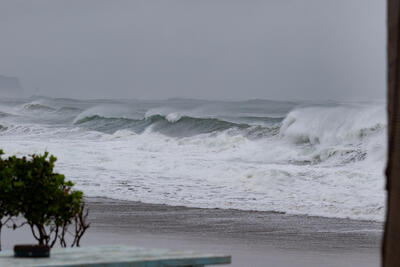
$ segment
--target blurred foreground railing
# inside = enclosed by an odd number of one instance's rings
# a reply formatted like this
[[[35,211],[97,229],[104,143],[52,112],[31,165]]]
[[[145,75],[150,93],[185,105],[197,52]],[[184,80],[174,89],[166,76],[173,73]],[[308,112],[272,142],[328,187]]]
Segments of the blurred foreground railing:
[[[88,247],[76,248],[52,249],[50,258],[14,258],[12,251],[6,251],[0,252],[0,267],[10,266],[17,267],[27,266],[46,267],[54,266],[61,267],[106,267],[176,267],[180,266],[191,267],[200,267],[208,265],[223,264],[228,264],[232,261],[230,256],[210,254],[205,254],[187,251],[178,251],[159,249],[153,249],[119,246],[110,246],[106,247]]]

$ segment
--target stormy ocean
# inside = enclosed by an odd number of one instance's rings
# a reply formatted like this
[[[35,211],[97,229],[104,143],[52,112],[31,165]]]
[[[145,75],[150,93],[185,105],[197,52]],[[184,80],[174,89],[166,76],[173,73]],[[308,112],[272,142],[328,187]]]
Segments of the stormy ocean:
[[[386,118],[384,102],[287,102],[263,100],[254,100],[230,102],[183,99],[172,99],[160,101],[128,100],[84,100],[40,97],[21,99],[0,99],[0,146],[7,155],[23,155],[48,151],[58,158],[56,169],[70,179],[89,197],[105,197],[120,200],[129,200],[150,203],[206,208],[228,208],[244,210],[274,211],[283,213],[380,221],[384,220],[384,179],[383,172],[386,156]]]

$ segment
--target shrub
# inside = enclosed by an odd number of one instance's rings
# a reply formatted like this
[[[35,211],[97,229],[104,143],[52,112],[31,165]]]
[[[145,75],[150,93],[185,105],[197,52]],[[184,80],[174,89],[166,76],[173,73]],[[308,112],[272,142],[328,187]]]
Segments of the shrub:
[[[42,155],[32,155],[28,158],[24,157],[20,158],[13,156],[0,161],[0,193],[6,192],[5,196],[0,196],[0,216],[10,217],[20,215],[25,219],[22,225],[27,224],[30,228],[34,238],[37,240],[39,245],[45,245],[53,247],[58,239],[62,247],[67,246],[66,238],[66,234],[69,233],[68,228],[73,223],[75,231],[71,234],[73,239],[71,246],[79,246],[79,242],[89,225],[86,221],[88,212],[84,204],[82,192],[71,189],[74,184],[70,181],[66,181],[64,175],[54,172],[54,164],[57,159],[53,156],[49,156],[47,152]],[[2,213],[2,205],[5,211]]]
[[[2,160],[1,157],[4,151],[0,150],[0,251],[1,249],[1,233],[3,226],[7,224],[13,216],[17,216],[19,212],[18,211],[18,203],[14,200],[16,199],[15,192],[13,189],[13,177],[14,179],[12,167],[10,166],[9,161]]]

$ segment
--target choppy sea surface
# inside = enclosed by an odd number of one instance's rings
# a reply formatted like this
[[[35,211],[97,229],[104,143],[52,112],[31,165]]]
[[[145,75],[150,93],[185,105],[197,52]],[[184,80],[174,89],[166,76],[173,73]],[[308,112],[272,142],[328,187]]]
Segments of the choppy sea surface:
[[[47,151],[59,158],[55,168],[73,181],[86,195],[145,202],[206,208],[230,208],[247,210],[274,211],[288,213],[382,221],[385,209],[384,177],[383,173],[386,157],[386,123],[385,102],[346,103],[328,102],[284,102],[264,100],[253,100],[232,102],[174,99],[159,101],[127,100],[84,100],[38,97],[21,99],[0,99],[0,146],[7,155],[15,154],[19,156]]]

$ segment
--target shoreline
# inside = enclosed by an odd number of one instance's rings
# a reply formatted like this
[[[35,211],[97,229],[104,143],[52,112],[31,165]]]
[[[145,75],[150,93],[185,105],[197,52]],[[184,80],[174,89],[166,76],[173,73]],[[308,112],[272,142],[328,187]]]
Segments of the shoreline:
[[[281,248],[288,249],[299,249],[298,243],[303,242],[301,250],[313,249],[325,251],[330,249],[357,250],[374,249],[380,246],[380,237],[383,230],[383,223],[379,222],[300,215],[290,215],[283,213],[260,211],[248,211],[228,209],[213,209],[193,208],[181,206],[171,206],[163,204],[148,204],[140,202],[124,201],[105,198],[87,198],[88,206],[91,213],[91,219],[95,222],[94,227],[105,228],[112,225],[119,226],[116,228],[128,228],[133,232],[146,232],[160,234],[178,233],[182,235],[186,234],[193,235],[211,235],[219,237],[251,240],[255,242],[262,242],[269,241]],[[113,215],[118,211],[118,222],[114,221]],[[342,243],[337,241],[348,241]],[[297,238],[292,239],[293,235]]]
[[[87,198],[87,205],[90,210],[89,219],[91,226],[82,240],[82,246],[93,246],[118,244],[152,248],[164,248],[205,252],[216,252],[232,255],[232,267],[246,266],[255,267],[276,266],[280,267],[299,266],[329,266],[333,267],[352,266],[379,266],[380,260],[380,248],[383,223],[345,219],[293,215],[271,212],[192,208],[124,201],[102,198]],[[20,229],[14,232],[9,229],[4,229],[3,236],[3,249],[10,249],[17,243],[32,242],[28,229]]]
[[[384,224],[384,221],[371,219],[362,219],[347,217],[339,217],[319,215],[314,215],[299,213],[300,214],[292,213],[288,213],[283,211],[265,210],[247,209],[235,208],[205,207],[201,207],[194,205],[193,206],[189,205],[179,205],[162,203],[150,202],[146,202],[131,200],[120,199],[109,197],[96,196],[92,197],[84,196],[87,203],[94,202],[92,203],[99,202],[109,202],[134,203],[138,205],[155,206],[164,207],[162,206],[180,209],[188,209],[211,210],[221,210],[235,212],[263,213],[268,213],[280,215],[284,215],[292,217],[300,217],[315,218],[339,220],[345,220],[363,222],[367,222],[379,224]]]

